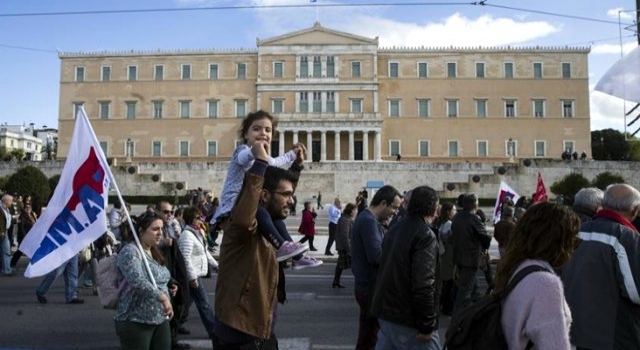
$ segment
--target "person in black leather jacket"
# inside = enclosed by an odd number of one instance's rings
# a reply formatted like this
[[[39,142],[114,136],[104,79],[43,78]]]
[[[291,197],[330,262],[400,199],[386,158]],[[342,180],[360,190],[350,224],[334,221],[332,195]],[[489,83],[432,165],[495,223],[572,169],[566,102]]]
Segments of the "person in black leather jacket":
[[[435,190],[427,186],[420,186],[413,190],[407,210],[407,216],[392,227],[383,240],[380,266],[372,301],[371,313],[378,318],[380,327],[376,349],[416,348],[419,344],[421,349],[441,349],[437,331],[439,291],[439,260],[438,241],[435,234],[436,230],[431,225],[436,216],[439,200]]]
[[[476,277],[482,252],[490,247],[492,237],[486,230],[484,223],[476,213],[478,206],[478,197],[474,194],[467,194],[462,200],[462,209],[454,218],[452,222],[452,230],[451,237],[454,249],[454,263],[458,272],[457,284],[458,288],[454,309],[454,314],[462,306],[475,297],[477,284]]]

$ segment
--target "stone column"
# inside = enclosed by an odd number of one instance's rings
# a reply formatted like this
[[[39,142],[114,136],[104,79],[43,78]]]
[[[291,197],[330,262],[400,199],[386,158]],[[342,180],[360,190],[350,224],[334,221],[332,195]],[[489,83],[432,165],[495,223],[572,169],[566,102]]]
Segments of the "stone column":
[[[298,143],[299,141],[299,137],[297,129],[296,131],[293,131],[293,143],[294,145]]]
[[[349,130],[349,160],[352,161],[354,160],[354,132],[353,130]]]
[[[339,161],[341,160],[340,145],[341,140],[340,139],[341,134],[340,131],[336,131],[334,134],[334,159],[335,161]]]
[[[380,131],[375,131],[374,146],[374,160],[376,161],[380,161],[381,159],[381,135]]]
[[[321,132],[321,156],[320,160],[323,162],[326,161],[326,132],[327,131],[323,130]]]
[[[309,162],[312,162],[313,161],[312,142],[312,131],[307,131],[306,135],[307,141],[306,139],[307,154],[307,158]]]
[[[284,130],[280,130],[278,131],[279,137],[279,153],[278,153],[281,157],[285,152],[285,135],[286,131]]]
[[[364,131],[363,132],[362,138],[363,146],[363,161],[367,161],[369,160],[368,143],[368,133],[370,133],[366,130]]]

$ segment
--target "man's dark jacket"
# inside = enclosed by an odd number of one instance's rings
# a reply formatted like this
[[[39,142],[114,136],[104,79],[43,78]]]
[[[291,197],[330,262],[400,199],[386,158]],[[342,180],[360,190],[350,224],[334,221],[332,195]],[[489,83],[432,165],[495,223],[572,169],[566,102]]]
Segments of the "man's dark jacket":
[[[439,263],[438,242],[433,230],[421,217],[410,215],[393,226],[383,239],[381,263],[372,301],[371,311],[374,316],[387,321],[415,329],[424,334],[429,334],[438,329],[437,324],[437,312],[439,296]]]
[[[492,237],[487,231],[483,222],[477,215],[468,211],[460,211],[454,218],[452,222],[452,229],[451,236],[454,248],[454,262],[456,266],[475,268],[479,267],[480,256],[482,251],[488,249],[490,245]]]

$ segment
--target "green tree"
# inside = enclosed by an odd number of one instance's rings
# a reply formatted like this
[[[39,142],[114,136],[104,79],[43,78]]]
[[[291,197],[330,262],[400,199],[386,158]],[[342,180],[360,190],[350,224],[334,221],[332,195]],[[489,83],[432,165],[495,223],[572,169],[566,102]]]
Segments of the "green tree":
[[[558,181],[552,184],[550,188],[551,192],[558,196],[562,196],[565,204],[573,204],[573,200],[576,193],[581,189],[590,186],[589,180],[579,173],[572,173],[567,175]]]
[[[57,186],[59,182],[61,175],[57,174],[48,179],[48,181],[51,191],[53,192]]]
[[[621,175],[617,174],[613,174],[609,172],[604,172],[599,174],[598,174],[591,184],[594,187],[596,187],[604,191],[606,187],[612,184],[621,183],[625,183],[625,179]]]
[[[31,195],[34,202],[34,208],[44,205],[48,202],[51,191],[47,177],[38,168],[31,166],[27,166],[18,170],[17,172],[10,176],[6,185],[7,189],[10,193],[17,193],[24,196]]]
[[[591,133],[592,155],[594,160],[629,160],[630,156],[629,149],[629,145],[625,138],[624,134],[614,129],[606,129],[593,131]]]

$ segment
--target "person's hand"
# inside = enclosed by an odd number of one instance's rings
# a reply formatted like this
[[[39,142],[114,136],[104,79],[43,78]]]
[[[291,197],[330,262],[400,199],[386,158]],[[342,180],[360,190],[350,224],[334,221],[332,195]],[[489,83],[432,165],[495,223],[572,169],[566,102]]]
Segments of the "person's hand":
[[[426,342],[431,340],[432,338],[433,333],[427,334],[418,333],[417,335],[416,333],[416,338],[418,341],[419,342]]]
[[[160,296],[160,301],[162,305],[162,309],[164,314],[167,319],[169,319],[173,318],[174,314],[174,313],[169,297],[164,294],[162,294],[161,298]]]
[[[199,287],[198,280],[199,279],[195,279],[189,282],[190,286],[190,287],[194,288],[198,288]]]
[[[169,292],[172,297],[175,297],[177,293],[178,289],[178,285],[176,284],[171,284],[169,287]]]
[[[268,142],[260,140],[258,140],[252,145],[251,149],[252,155],[253,155],[255,159],[259,159],[265,161],[268,159]]]
[[[295,164],[300,165],[303,163],[306,157],[306,147],[301,143],[297,143],[294,147],[294,149],[296,153],[296,157]]]

